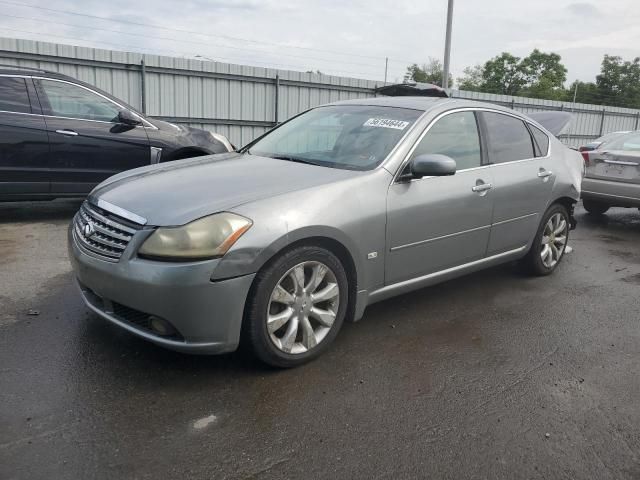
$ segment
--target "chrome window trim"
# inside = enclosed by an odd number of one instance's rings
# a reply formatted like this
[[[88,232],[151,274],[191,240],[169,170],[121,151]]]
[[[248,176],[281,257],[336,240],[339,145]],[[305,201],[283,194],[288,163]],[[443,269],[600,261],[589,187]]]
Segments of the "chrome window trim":
[[[28,115],[42,117],[45,115],[39,114],[30,113],[22,112],[18,112],[12,111],[0,110],[0,113],[7,113],[21,115]]]
[[[440,177],[427,176],[420,178],[416,178],[412,179],[408,182],[400,179],[401,174],[404,169],[410,160],[411,156],[419,144],[436,122],[445,116],[455,113],[468,111],[477,112],[486,112],[502,114],[513,117],[526,123],[533,125],[531,122],[519,115],[487,107],[461,107],[446,111],[439,114],[434,118],[420,135],[405,157],[395,175],[392,183],[408,183],[416,181],[420,181],[432,178],[438,178]],[[457,170],[455,174],[464,172],[478,170],[490,167],[495,167],[503,165],[509,165],[529,161],[550,158],[551,154],[551,142],[550,140],[546,155],[542,157],[535,157],[507,162],[497,163],[478,166],[465,169]],[[481,137],[480,129],[478,127],[478,133]]]
[[[68,84],[84,89],[94,94],[115,105],[120,109],[130,110],[128,108],[122,105],[92,89],[83,85],[65,80],[52,78],[43,76],[34,75],[29,78],[35,79],[53,81]],[[73,120],[95,122],[100,123],[113,124],[118,122],[112,122],[79,118],[55,115],[44,115],[45,117],[52,118],[60,118]],[[132,111],[142,120],[143,124],[134,128],[151,128],[157,130],[159,129],[146,119],[146,118],[136,111]]]

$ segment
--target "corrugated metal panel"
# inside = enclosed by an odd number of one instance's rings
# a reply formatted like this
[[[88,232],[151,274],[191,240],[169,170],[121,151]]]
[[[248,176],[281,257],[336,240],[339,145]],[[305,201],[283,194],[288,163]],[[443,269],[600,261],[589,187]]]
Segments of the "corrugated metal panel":
[[[0,37],[0,62],[61,72],[97,86],[137,108],[142,109],[142,79],[140,62],[144,59],[146,66],[145,86],[146,109],[147,115],[171,118],[174,122],[187,124],[226,135],[237,146],[247,143],[273,126],[276,118],[281,122],[309,108],[334,101],[372,96],[374,88],[381,84],[375,81],[310,73],[143,54]],[[606,107],[603,123],[603,106],[452,90],[452,96],[500,104],[527,113],[562,109],[575,113],[574,123],[562,141],[575,144],[584,142],[610,131],[638,128],[639,110]],[[276,103],[276,75],[280,80],[277,108]]]

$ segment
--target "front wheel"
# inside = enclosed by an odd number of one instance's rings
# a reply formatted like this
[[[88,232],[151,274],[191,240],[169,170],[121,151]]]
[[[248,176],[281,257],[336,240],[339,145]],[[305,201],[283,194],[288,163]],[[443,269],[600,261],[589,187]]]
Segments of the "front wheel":
[[[348,299],[348,281],[346,271],[338,258],[326,249],[314,246],[301,246],[285,253],[276,259],[257,275],[251,296],[248,300],[245,321],[245,333],[253,351],[259,359],[273,366],[282,367],[293,367],[307,362],[321,354],[335,338],[344,320]]]
[[[563,205],[555,204],[549,208],[543,217],[542,221],[534,239],[531,249],[527,255],[523,260],[525,267],[534,275],[542,276],[551,274],[556,268],[562,259],[564,255],[568,240],[570,220],[568,211]]]

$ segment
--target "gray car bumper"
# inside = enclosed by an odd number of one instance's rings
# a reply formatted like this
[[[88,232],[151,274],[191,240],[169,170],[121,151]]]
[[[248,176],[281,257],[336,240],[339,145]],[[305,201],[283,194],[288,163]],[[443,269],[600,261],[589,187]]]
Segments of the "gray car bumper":
[[[600,179],[584,178],[582,184],[582,190],[581,197],[584,199],[597,200],[612,206],[633,207],[640,207],[640,184],[635,184],[626,182],[602,180]]]
[[[69,255],[85,302],[89,308],[108,321],[136,335],[166,348],[187,353],[213,354],[234,351],[238,346],[245,301],[254,277],[253,274],[226,280],[211,282],[211,275],[217,264],[217,260],[187,263],[173,263],[144,260],[135,257],[123,258],[118,262],[105,261],[85,253],[69,236]],[[170,323],[177,331],[173,336],[162,336],[149,327],[149,316],[156,316]]]

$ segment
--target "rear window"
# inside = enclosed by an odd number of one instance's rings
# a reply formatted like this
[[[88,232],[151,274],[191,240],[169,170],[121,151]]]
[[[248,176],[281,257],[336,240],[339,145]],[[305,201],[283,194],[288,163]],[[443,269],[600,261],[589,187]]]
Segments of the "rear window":
[[[530,129],[532,133],[537,147],[536,156],[543,157],[547,155],[549,146],[549,137],[541,130],[533,125],[530,125]]]
[[[529,131],[522,120],[512,116],[496,113],[482,112],[487,129],[488,139],[489,162],[493,164],[513,161],[534,158],[533,142]]]
[[[602,147],[608,150],[636,151],[640,151],[640,134],[633,134],[629,135],[624,135],[608,143]]]
[[[4,111],[22,113],[31,113],[31,108],[27,91],[26,83],[24,78],[10,77],[0,77],[0,110]]]

